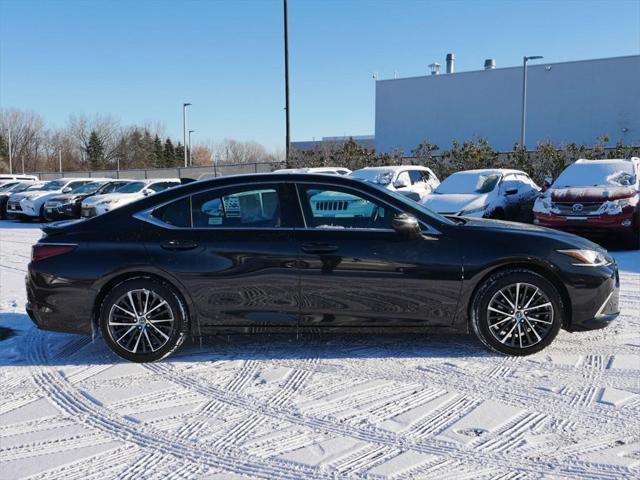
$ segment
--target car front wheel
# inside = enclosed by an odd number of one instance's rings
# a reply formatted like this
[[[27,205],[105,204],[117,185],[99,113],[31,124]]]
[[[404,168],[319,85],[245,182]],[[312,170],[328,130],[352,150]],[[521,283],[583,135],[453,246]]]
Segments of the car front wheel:
[[[535,272],[523,269],[514,269],[499,272],[489,277],[482,285],[476,295],[472,306],[471,317],[472,329],[481,341],[489,348],[500,353],[519,356],[533,354],[543,349],[551,343],[561,328],[564,310],[561,296],[553,284]]]
[[[139,278],[129,280],[119,284],[108,293],[103,302],[100,312],[100,326],[103,337],[110,348],[121,357],[134,362],[152,362],[166,357],[179,347],[185,339],[188,324],[184,306],[179,298],[169,286],[153,279]]]

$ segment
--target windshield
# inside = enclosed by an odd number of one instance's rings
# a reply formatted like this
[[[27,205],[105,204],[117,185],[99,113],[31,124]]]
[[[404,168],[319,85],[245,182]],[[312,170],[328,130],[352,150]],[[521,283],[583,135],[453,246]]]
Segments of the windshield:
[[[389,195],[400,201],[404,204],[442,223],[445,223],[451,225],[455,225],[455,222],[454,222],[430,209],[425,206],[410,199],[406,196],[402,194],[395,191],[384,188],[384,192]],[[383,188],[382,186],[377,188]]]
[[[0,191],[6,191],[11,190],[19,184],[16,182],[11,182],[13,183],[8,183],[0,186]]]
[[[146,182],[132,182],[130,183],[125,185],[117,190],[117,193],[135,193],[140,191],[146,186]]]
[[[605,186],[630,186],[635,184],[636,180],[633,170],[632,163],[628,161],[619,161],[621,162],[593,163],[575,163],[571,165],[564,170],[553,184],[553,188],[582,187]]]
[[[103,183],[96,182],[92,182],[77,187],[72,190],[71,193],[76,194],[92,193],[98,190],[102,184]]]
[[[481,194],[491,192],[501,178],[500,174],[493,173],[467,172],[459,172],[451,175],[444,180],[436,189],[434,193],[439,194]]]
[[[47,183],[39,189],[41,190],[48,191],[61,190],[67,182],[68,181],[60,180],[55,180]]]
[[[392,170],[376,169],[369,169],[365,168],[353,172],[349,175],[353,178],[383,185],[386,185],[390,183],[394,173]]]
[[[44,186],[45,185],[39,184],[35,185],[27,186],[26,191],[36,191],[43,190]]]

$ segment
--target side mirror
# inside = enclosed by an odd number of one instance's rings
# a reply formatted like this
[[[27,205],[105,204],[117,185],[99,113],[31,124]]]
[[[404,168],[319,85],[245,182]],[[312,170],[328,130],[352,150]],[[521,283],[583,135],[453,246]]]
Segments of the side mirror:
[[[505,192],[505,196],[514,195],[518,193],[518,188],[510,188],[512,189],[507,189]]]
[[[393,218],[392,225],[395,231],[401,235],[410,239],[418,238],[421,234],[421,230],[420,225],[416,217],[410,214],[402,213],[398,214]]]
[[[71,187],[67,187],[63,189],[62,188],[62,193],[68,193],[72,191],[72,188]]]
[[[409,186],[409,185],[405,179],[399,178],[393,184],[395,188],[404,188]]]
[[[152,192],[152,191],[148,189],[144,189],[142,192],[144,196],[149,196]]]

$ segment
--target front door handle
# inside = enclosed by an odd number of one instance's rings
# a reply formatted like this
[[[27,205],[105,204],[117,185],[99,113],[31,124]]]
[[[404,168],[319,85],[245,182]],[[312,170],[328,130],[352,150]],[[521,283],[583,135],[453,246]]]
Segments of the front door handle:
[[[161,244],[161,247],[166,250],[189,250],[198,247],[197,242],[189,241],[169,240]]]
[[[310,242],[302,244],[302,250],[307,253],[324,254],[335,252],[338,250],[338,246],[331,244],[316,242]]]

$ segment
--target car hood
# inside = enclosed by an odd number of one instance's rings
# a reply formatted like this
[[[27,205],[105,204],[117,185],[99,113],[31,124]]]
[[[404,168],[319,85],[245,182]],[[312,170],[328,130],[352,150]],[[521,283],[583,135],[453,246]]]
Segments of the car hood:
[[[25,192],[17,193],[11,196],[12,200],[20,201],[24,199],[34,200],[44,198],[48,198],[60,195],[61,191],[59,190],[57,191],[41,191]]]
[[[78,199],[78,198],[81,198],[81,195],[64,194],[66,195],[58,195],[48,198],[48,201],[55,201],[63,203],[68,203]]]
[[[602,186],[600,187],[584,187],[550,188],[547,193],[551,197],[553,201],[560,202],[573,202],[577,201],[586,202],[593,202],[618,199],[631,197],[639,192],[633,187],[618,186]]]
[[[423,204],[428,208],[439,213],[456,213],[464,210],[468,210],[480,207],[486,204],[487,200],[488,194],[437,194],[429,194]]]
[[[140,193],[109,193],[111,194],[95,195],[91,196],[87,198],[83,201],[83,204],[90,205],[94,205],[101,202],[105,200],[110,200],[114,199],[120,202],[130,202],[143,197]]]
[[[604,252],[607,251],[597,244],[577,235],[562,231],[530,224],[489,219],[465,218],[465,223],[461,228],[476,229],[483,229],[506,234],[510,233],[530,235],[532,237],[540,237],[551,238],[577,248],[586,248]]]

